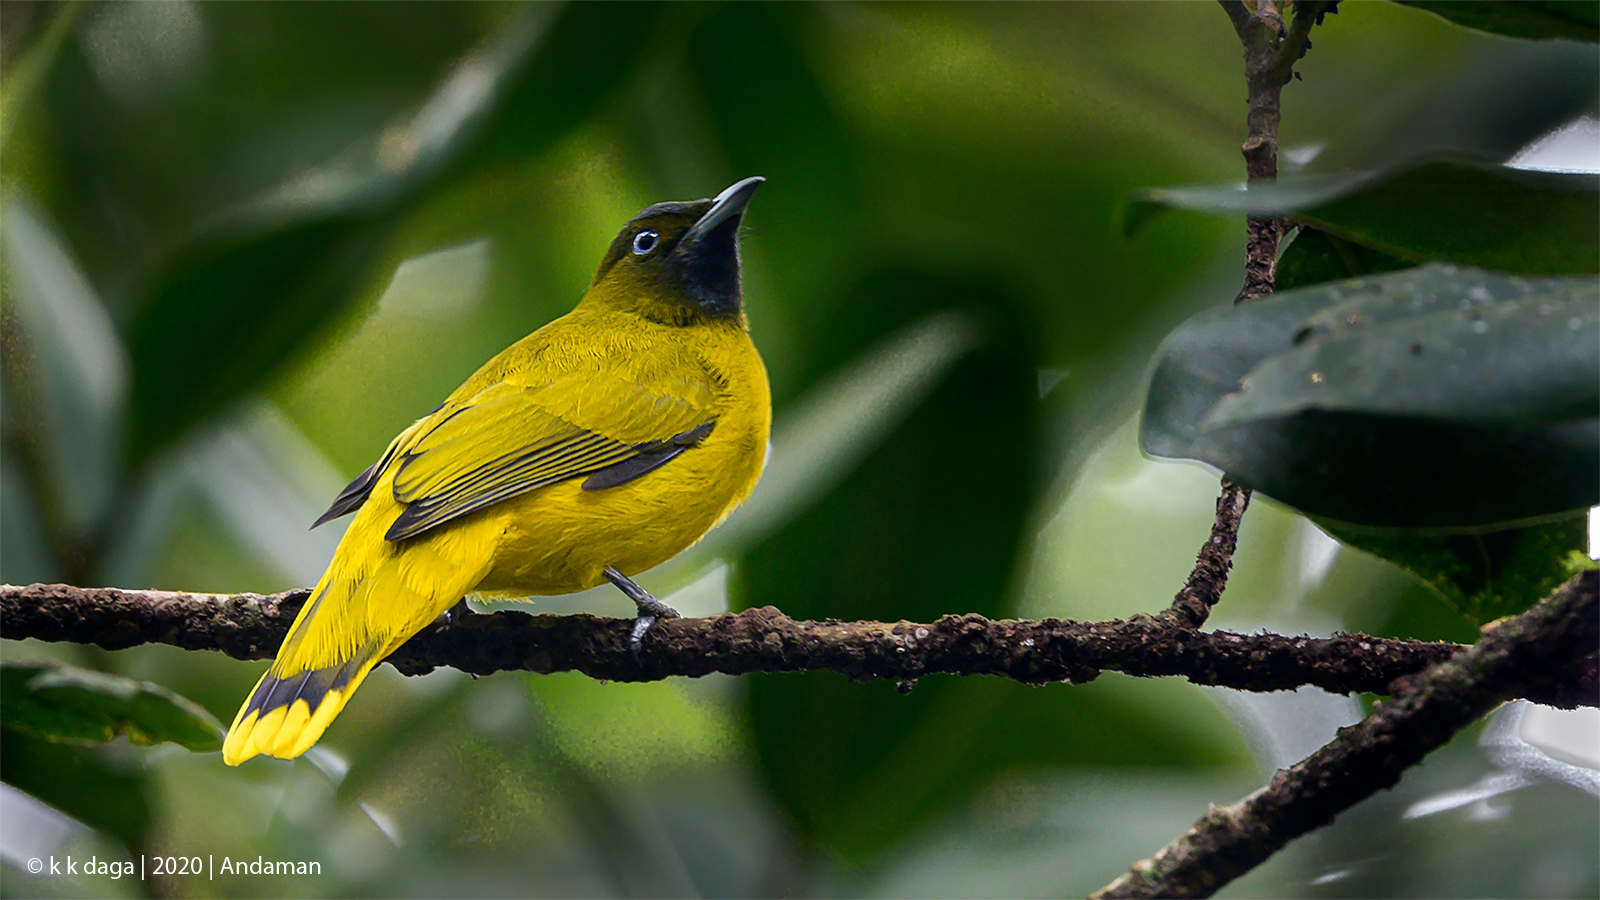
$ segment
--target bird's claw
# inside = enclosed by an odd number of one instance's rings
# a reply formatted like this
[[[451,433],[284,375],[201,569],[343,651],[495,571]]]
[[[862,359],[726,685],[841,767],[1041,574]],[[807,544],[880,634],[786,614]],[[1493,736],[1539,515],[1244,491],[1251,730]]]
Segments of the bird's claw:
[[[677,611],[650,596],[648,603],[637,603],[638,613],[630,633],[630,650],[637,664],[643,669],[642,654],[642,640],[659,619],[681,617]]]
[[[631,653],[637,665],[642,669],[643,665],[642,656],[642,640],[644,636],[655,623],[659,617],[652,615],[640,615],[635,620],[630,635],[629,644]]]
[[[606,578],[610,581],[635,603],[637,610],[637,617],[630,633],[629,646],[636,663],[643,669],[642,652],[642,640],[659,619],[681,617],[678,612],[655,598],[641,587],[612,567],[607,567],[604,571]]]

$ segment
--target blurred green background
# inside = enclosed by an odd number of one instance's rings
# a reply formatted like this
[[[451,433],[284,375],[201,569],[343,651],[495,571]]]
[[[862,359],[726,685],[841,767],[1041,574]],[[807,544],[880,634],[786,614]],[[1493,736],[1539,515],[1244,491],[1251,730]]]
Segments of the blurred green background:
[[[1239,180],[1244,110],[1240,47],[1213,3],[944,4],[23,3],[0,4],[5,380],[0,580],[266,593],[315,582],[344,523],[305,530],[339,487],[490,355],[574,305],[616,228],[649,202],[709,196],[743,175],[768,177],[743,229],[747,311],[772,379],[776,416],[772,461],[755,498],[707,541],[640,581],[689,615],[770,603],[797,617],[930,619],[945,613],[1106,618],[1162,608],[1182,581],[1211,520],[1216,474],[1139,455],[1136,416],[1152,349],[1194,310],[1230,301],[1241,279],[1242,223],[1171,215],[1131,243],[1114,227],[1123,197],[1139,186]],[[310,757],[234,768],[171,745],[80,747],[4,732],[0,892],[7,896],[330,896],[667,895],[1042,896],[1088,893],[1181,832],[1210,802],[1229,803],[1361,716],[1360,702],[1313,691],[1261,697],[1114,675],[1075,688],[928,677],[909,695],[823,673],[618,686],[575,676],[401,676],[382,667]],[[1283,102],[1284,171],[1340,172],[1449,148],[1501,159],[1596,108],[1594,46],[1493,38],[1396,5],[1349,1],[1322,27]],[[1410,805],[1492,771],[1470,732],[1378,796],[1226,890],[1226,896],[1596,895],[1594,800],[1553,783],[1429,815],[1403,816]],[[1249,513],[1218,627],[1472,640],[1474,627],[1396,568],[1338,545],[1299,515],[1260,499]],[[227,720],[265,665],[152,645],[121,652],[8,640],[5,659],[52,659],[158,682]],[[112,859],[173,855],[321,861],[320,876],[34,878],[25,859],[70,848]],[[617,591],[540,601],[534,611],[632,614]]]

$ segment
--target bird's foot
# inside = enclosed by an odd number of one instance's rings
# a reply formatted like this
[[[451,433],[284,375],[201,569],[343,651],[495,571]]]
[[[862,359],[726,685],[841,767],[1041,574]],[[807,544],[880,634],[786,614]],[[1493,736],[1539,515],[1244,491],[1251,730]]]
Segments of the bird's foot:
[[[636,604],[638,614],[630,635],[630,649],[637,663],[642,667],[642,640],[658,619],[679,617],[679,613],[655,598],[647,591],[614,568],[609,566],[604,569],[605,577]]]

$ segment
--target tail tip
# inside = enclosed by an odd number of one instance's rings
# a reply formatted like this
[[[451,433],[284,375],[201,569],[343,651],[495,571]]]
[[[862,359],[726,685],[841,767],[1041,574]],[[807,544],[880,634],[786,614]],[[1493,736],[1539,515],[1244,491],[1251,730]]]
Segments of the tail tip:
[[[268,670],[240,710],[225,739],[222,753],[225,765],[236,766],[255,756],[263,754],[284,759],[297,758],[313,746],[342,708],[346,700],[372,666],[369,657],[353,659],[338,665],[305,671],[280,677]]]

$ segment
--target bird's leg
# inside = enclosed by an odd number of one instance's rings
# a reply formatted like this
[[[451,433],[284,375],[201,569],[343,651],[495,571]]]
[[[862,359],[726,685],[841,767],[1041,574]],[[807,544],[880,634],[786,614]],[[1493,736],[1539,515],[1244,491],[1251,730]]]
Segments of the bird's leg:
[[[636,604],[637,616],[630,638],[630,648],[636,660],[642,667],[641,650],[643,637],[659,618],[668,618],[679,617],[679,613],[655,598],[643,588],[613,567],[608,566],[603,570],[606,578]]]

